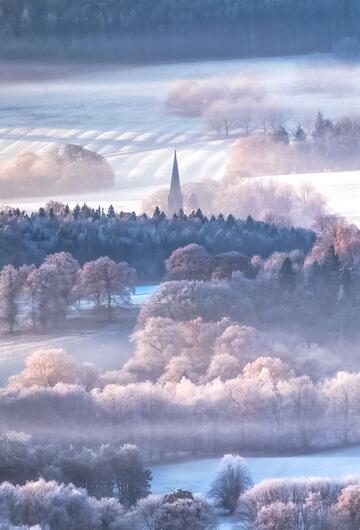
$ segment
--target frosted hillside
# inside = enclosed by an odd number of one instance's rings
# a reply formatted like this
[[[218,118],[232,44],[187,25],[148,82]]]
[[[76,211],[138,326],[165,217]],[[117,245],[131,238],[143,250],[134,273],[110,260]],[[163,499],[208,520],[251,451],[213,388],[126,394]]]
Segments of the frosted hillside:
[[[177,117],[168,113],[164,104],[171,82],[181,79],[199,79],[216,77],[253,76],[260,80],[270,97],[278,98],[283,105],[313,113],[320,108],[332,115],[358,111],[359,103],[354,87],[360,78],[360,70],[355,66],[348,77],[340,76],[330,84],[321,83],[316,75],[317,59],[297,58],[290,57],[281,59],[234,60],[168,64],[149,66],[102,68],[86,74],[72,75],[61,80],[0,84],[0,159],[10,159],[24,151],[30,150],[40,154],[59,144],[72,143],[80,144],[105,156],[115,171],[117,180],[114,189],[83,195],[56,197],[71,204],[85,200],[91,205],[114,203],[118,208],[139,210],[142,199],[169,181],[173,149],[179,150],[180,169],[183,181],[219,178],[224,172],[229,152],[235,139],[219,139],[201,119]],[[305,176],[306,181],[311,180],[330,201],[330,206],[355,220],[354,201],[358,194],[357,187],[358,173],[349,175]],[[35,208],[47,201],[47,197],[20,199],[15,197],[5,203],[19,205],[27,209]]]

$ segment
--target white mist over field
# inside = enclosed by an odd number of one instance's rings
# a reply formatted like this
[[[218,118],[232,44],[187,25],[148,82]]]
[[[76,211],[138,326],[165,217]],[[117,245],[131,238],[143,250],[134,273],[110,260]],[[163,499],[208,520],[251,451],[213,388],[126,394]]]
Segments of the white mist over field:
[[[199,118],[172,115],[166,108],[165,101],[170,88],[177,80],[231,79],[235,77],[250,76],[260,81],[268,96],[280,102],[282,106],[297,110],[303,116],[313,116],[319,110],[332,117],[349,113],[358,115],[359,103],[355,88],[360,76],[360,68],[340,66],[329,58],[315,56],[311,58],[298,57],[197,62],[142,66],[94,67],[88,71],[81,68],[76,76],[74,67],[61,79],[54,79],[52,73],[46,81],[46,65],[41,79],[21,82],[6,75],[6,65],[1,66],[3,82],[0,87],[0,160],[11,160],[24,151],[30,151],[42,155],[56,146],[70,143],[79,144],[104,156],[116,174],[114,188],[88,193],[55,197],[72,205],[85,200],[91,206],[114,204],[119,209],[139,211],[143,199],[169,182],[173,150],[178,149],[182,182],[199,181],[207,178],[218,179],[223,176],[235,138],[220,138]],[[347,172],[322,175],[286,176],[280,179],[297,183],[310,182],[327,198],[330,209],[338,212],[354,221],[359,220],[353,204],[360,192],[358,172]],[[47,201],[47,197],[13,197],[2,202],[29,210],[36,208]]]

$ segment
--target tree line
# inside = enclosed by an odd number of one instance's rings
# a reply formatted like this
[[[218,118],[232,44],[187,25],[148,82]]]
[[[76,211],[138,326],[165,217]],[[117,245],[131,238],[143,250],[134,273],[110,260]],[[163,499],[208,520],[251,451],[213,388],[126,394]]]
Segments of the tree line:
[[[188,215],[182,214],[171,219],[166,217],[157,207],[151,216],[129,213],[116,213],[111,205],[106,213],[101,207],[95,209],[78,205],[71,209],[66,205],[51,203],[45,208],[40,208],[38,212],[29,214],[18,209],[4,210],[0,212],[0,266],[11,264],[17,267],[26,264],[40,265],[47,255],[64,251],[69,253],[82,265],[86,262],[95,260],[102,256],[107,256],[116,262],[124,261],[137,271],[140,281],[157,281],[165,275],[165,261],[175,249],[190,243],[202,244],[211,254],[219,254],[231,251],[235,251],[248,257],[258,254],[265,258],[275,251],[289,251],[299,248],[306,254],[310,251],[315,240],[315,234],[309,229],[278,227],[271,222],[258,222],[250,217],[245,220],[237,219],[231,215],[226,217],[222,215],[207,217],[203,215],[200,209]]]
[[[0,486],[0,500],[2,508],[0,525],[7,530],[24,530],[46,528],[54,530],[159,530],[214,530],[218,528],[214,507],[201,497],[189,491],[179,489],[163,495],[152,495],[139,499],[132,510],[127,510],[114,498],[98,499],[89,495],[87,491],[73,485],[40,479],[19,486],[4,482]],[[251,481],[251,477],[245,461],[237,455],[226,455],[221,462],[219,471],[208,494],[215,500],[215,507],[230,513],[235,512],[234,520],[246,530],[335,530],[339,528],[346,530],[356,530],[360,523],[360,487],[358,478],[289,478],[265,480],[255,485]]]
[[[164,495],[152,495],[139,501],[132,510],[126,510],[115,498],[107,498],[97,499],[88,495],[86,491],[71,484],[64,484],[42,479],[35,481],[30,481],[24,485],[15,485],[8,483],[0,484],[0,501],[2,508],[0,519],[1,528],[8,530],[36,530],[52,528],[51,530],[135,530],[143,529],[152,530],[160,529],[165,530],[215,530],[217,526],[213,509],[206,501],[188,491],[177,490]]]
[[[114,307],[119,306],[129,306],[131,295],[136,278],[136,272],[125,262],[117,263],[107,257],[101,257],[96,260],[85,263],[81,269],[77,261],[71,254],[64,252],[48,255],[40,266],[26,265],[17,268],[12,265],[5,265],[0,272],[0,316],[12,334],[19,320],[30,320],[33,331],[39,326],[43,329],[53,326],[57,326],[65,321],[70,308],[80,301],[87,301],[99,311],[106,311],[107,319],[111,320]]]
[[[119,58],[123,60],[186,57],[233,56],[257,54],[284,54],[331,50],[340,39],[359,35],[359,6],[357,0],[339,1],[329,0],[298,2],[295,6],[292,0],[273,2],[258,0],[252,2],[232,0],[228,1],[216,0],[210,4],[205,0],[200,0],[194,3],[189,0],[173,3],[163,0],[155,4],[149,0],[138,0],[131,2],[119,2],[108,0],[100,4],[95,0],[67,2],[56,0],[49,2],[34,0],[2,0],[0,6],[0,27],[3,35],[19,41],[30,38],[36,44],[37,39],[60,39],[61,43],[47,46],[43,51],[63,56],[69,53],[85,56],[89,49],[76,44],[77,39],[103,39],[102,45],[92,46],[97,57],[106,56],[110,59]],[[29,53],[29,49],[9,46],[8,50],[13,53]],[[37,51],[41,50],[40,42]]]
[[[140,321],[145,326],[149,318],[170,318],[174,323],[202,319],[206,322],[216,322],[225,317],[240,323],[257,327],[274,326],[280,327],[285,331],[291,326],[303,335],[316,340],[328,333],[345,338],[357,335],[360,316],[360,270],[355,256],[346,255],[346,237],[340,237],[336,244],[343,245],[341,257],[332,244],[321,249],[315,245],[313,254],[306,257],[299,250],[288,253],[274,253],[266,260],[254,255],[246,266],[239,264],[236,256],[229,255],[220,263],[200,246],[192,245],[177,249],[166,262],[168,269],[167,278],[173,281],[164,283],[141,310]],[[353,232],[349,251],[357,250]]]
[[[251,344],[239,334],[233,337],[232,347],[245,362],[233,368],[233,374],[219,372],[193,382],[191,373],[155,382],[136,380],[128,369],[100,372],[86,365],[81,366],[63,352],[56,350],[34,352],[27,360],[24,370],[10,379],[8,385],[0,390],[0,419],[4,430],[12,431],[22,429],[47,443],[50,431],[57,429],[56,439],[59,443],[81,445],[105,443],[110,439],[120,445],[130,443],[138,446],[147,461],[160,461],[170,454],[198,456],[228,452],[286,452],[307,451],[360,443],[360,417],[357,403],[360,398],[360,374],[353,369],[336,373],[324,369],[323,374],[303,375],[288,358],[288,364],[269,352],[265,345],[251,355]],[[308,368],[317,354],[327,357],[328,352],[313,348],[305,363]],[[303,344],[303,350],[294,347],[293,358],[306,354],[306,348]],[[281,345],[274,343],[274,350],[281,350]],[[250,338],[252,330],[245,330]]]
[[[359,503],[360,499],[360,484],[357,478],[340,479],[318,478],[287,478],[266,480],[245,491],[239,498],[237,509],[237,520],[242,523],[242,528],[250,530],[333,530],[340,528],[347,530],[354,530],[359,527],[360,521]]]

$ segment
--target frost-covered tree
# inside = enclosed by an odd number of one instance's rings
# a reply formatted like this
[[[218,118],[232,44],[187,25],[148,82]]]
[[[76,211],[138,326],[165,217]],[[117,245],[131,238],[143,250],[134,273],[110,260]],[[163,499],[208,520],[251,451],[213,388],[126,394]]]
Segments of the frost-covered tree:
[[[296,521],[296,508],[294,504],[290,502],[286,503],[280,501],[276,501],[263,507],[262,506],[257,515],[254,527],[255,530],[293,530],[297,528]]]
[[[134,505],[139,499],[147,496],[150,492],[151,472],[145,468],[139,451],[136,446],[128,444],[116,449],[112,446],[106,445],[101,448],[100,458],[113,494],[117,494],[118,499],[121,504],[128,508]]]
[[[34,329],[38,321],[41,327],[45,328],[51,325],[55,325],[62,321],[66,313],[66,304],[64,300],[61,296],[61,280],[58,274],[57,266],[53,264],[42,264],[39,268],[35,268],[28,274],[26,282],[26,292],[31,308],[31,318]]]
[[[240,523],[246,528],[263,530],[267,529],[272,530],[326,530],[338,528],[354,529],[358,526],[346,526],[351,520],[351,514],[349,519],[349,509],[355,517],[354,521],[356,525],[356,497],[359,486],[357,479],[340,479],[304,478],[302,479],[275,479],[263,481],[244,493],[240,498],[236,514]],[[339,507],[342,503],[344,498],[343,509]],[[338,516],[342,513],[343,519]]]
[[[44,266],[49,265],[55,268],[60,284],[60,290],[59,294],[63,302],[63,306],[66,310],[70,304],[75,300],[75,288],[78,284],[79,280],[79,264],[69,252],[60,252],[59,253],[48,255],[44,261]]]
[[[166,261],[167,277],[171,280],[205,280],[209,279],[211,270],[211,257],[202,246],[195,244],[191,244],[181,248],[176,249]]]
[[[108,320],[111,320],[114,306],[119,305],[123,306],[130,304],[130,298],[136,278],[135,270],[131,268],[128,264],[124,262],[116,263],[108,257],[102,257],[94,261],[86,263],[81,271],[81,289],[84,296],[93,302],[98,309],[106,308]]]
[[[149,495],[148,497],[139,500],[132,514],[132,520],[137,529],[142,530],[158,530],[159,526],[159,522],[158,521],[160,512],[161,512],[163,501],[163,497],[160,495]]]
[[[182,490],[177,490],[164,496],[159,511],[157,519],[158,528],[165,530],[187,530],[190,528],[193,530],[211,530],[217,527],[215,516],[208,503],[188,491]]]
[[[67,383],[75,383],[77,378],[77,373],[78,367],[72,358],[61,349],[50,349],[46,350],[40,350],[36,351],[27,358],[25,364],[25,368],[18,376],[14,376],[10,379],[13,385],[28,386],[33,386],[54,387],[58,382]]]
[[[337,503],[335,507],[337,513],[342,524],[342,528],[351,530],[355,530],[359,528],[360,522],[360,484],[353,484],[343,489],[340,494]]]
[[[252,486],[252,482],[251,475],[245,459],[244,459],[237,455],[226,455],[222,458],[216,479],[212,483],[209,495],[215,502],[217,506],[233,514],[236,508],[239,496]]]
[[[54,481],[48,482],[41,480],[35,482],[29,482],[23,486],[14,486],[6,482],[0,485],[0,504],[5,521],[5,529],[17,527],[35,530],[35,528],[58,530],[121,530],[125,529],[124,513],[120,506],[116,506],[107,499],[100,501],[88,496],[86,492],[71,485],[58,484]]]
[[[354,422],[358,416],[357,401],[360,394],[360,379],[359,374],[354,373],[338,372],[336,376],[324,382],[323,391],[328,401],[330,409],[328,412],[336,418],[337,431],[340,433],[341,442],[347,444],[350,440],[353,434]]]
[[[5,322],[9,329],[10,333],[13,333],[19,311],[20,296],[23,283],[23,277],[19,270],[11,265],[6,265],[0,272],[0,307],[2,320]]]

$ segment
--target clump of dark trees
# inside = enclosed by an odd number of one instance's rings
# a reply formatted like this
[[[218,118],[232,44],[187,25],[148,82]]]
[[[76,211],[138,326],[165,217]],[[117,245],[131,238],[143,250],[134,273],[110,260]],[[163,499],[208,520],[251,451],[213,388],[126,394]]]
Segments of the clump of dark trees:
[[[358,152],[360,147],[360,124],[357,118],[345,117],[334,120],[329,119],[319,112],[314,121],[314,127],[310,135],[306,135],[304,130],[299,124],[293,131],[281,125],[272,132],[271,137],[273,141],[286,147],[282,155],[289,167],[285,167],[289,172],[326,171],[357,169],[359,164]]]
[[[187,0],[171,4],[165,1],[155,3],[150,0],[137,0],[131,3],[107,2],[100,5],[94,0],[85,4],[80,0],[65,4],[59,0],[52,2],[38,2],[34,0],[9,1],[3,0],[0,5],[0,32],[9,40],[3,52],[17,56],[45,53],[62,57],[67,55],[97,59],[101,58],[131,60],[182,58],[194,57],[285,54],[332,50],[343,38],[360,36],[358,23],[359,7],[356,0],[335,2],[331,0],[316,1],[312,0],[294,5],[293,0],[282,0],[270,3],[265,0],[223,2],[219,0],[209,3],[204,0],[195,3]],[[47,47],[41,44],[47,39]],[[31,38],[32,48],[27,42]]]
[[[0,437],[0,459],[1,463],[0,482],[11,482],[17,484],[24,484],[28,481],[43,478],[65,483],[71,483],[78,487],[85,488],[89,494],[97,498],[108,497],[116,497],[123,506],[128,507],[133,506],[137,500],[149,494],[150,490],[151,472],[144,467],[141,455],[137,448],[132,445],[117,446],[109,444],[96,447],[82,447],[53,444],[42,444],[33,440],[28,436],[23,434],[9,433]]]
[[[95,209],[78,205],[73,209],[56,203],[47,208],[42,208],[36,213],[29,214],[18,209],[12,209],[0,212],[0,266],[11,264],[15,266],[26,264],[40,265],[46,255],[63,251],[68,252],[82,264],[96,259],[102,256],[107,256],[117,262],[124,261],[136,270],[140,281],[155,281],[163,278],[165,271],[165,261],[174,250],[192,242],[203,246],[213,255],[235,251],[247,257],[251,257],[256,254],[265,258],[277,251],[289,252],[299,248],[305,255],[309,252],[315,240],[315,235],[312,231],[299,228],[290,228],[278,227],[271,223],[257,222],[249,216],[247,220],[236,219],[231,215],[206,218],[200,210],[187,216],[183,214],[170,219],[157,209],[151,217],[132,213],[116,213],[111,206],[106,213],[102,208]]]
[[[189,320],[200,317],[207,321],[214,321],[223,316],[254,326],[279,326],[285,329],[294,326],[303,334],[309,333],[313,338],[321,336],[322,332],[335,333],[346,336],[357,334],[360,310],[359,265],[347,256],[340,257],[333,244],[323,250],[323,255],[306,257],[303,253],[296,251],[289,254],[283,253],[275,253],[265,261],[255,255],[251,260],[246,260],[234,252],[213,257],[200,245],[188,245],[173,252],[167,262],[167,280],[181,280],[176,283],[164,284],[160,290],[154,294],[153,302],[144,307],[142,311],[146,316],[163,317],[170,308],[173,318],[181,320],[186,313]],[[203,303],[212,289],[215,297],[215,289],[227,292],[227,303],[222,306],[218,301],[210,307]],[[185,289],[189,286],[189,281],[194,284],[184,297]]]
[[[0,460],[1,464],[0,481],[0,527],[7,530],[19,530],[49,528],[53,530],[136,530],[142,528],[160,528],[166,530],[210,530],[217,527],[213,510],[208,503],[188,491],[177,490],[164,495],[150,495],[151,472],[145,467],[137,447],[131,445],[117,446],[108,444],[93,448],[37,443],[23,433],[8,433],[0,437]]]

